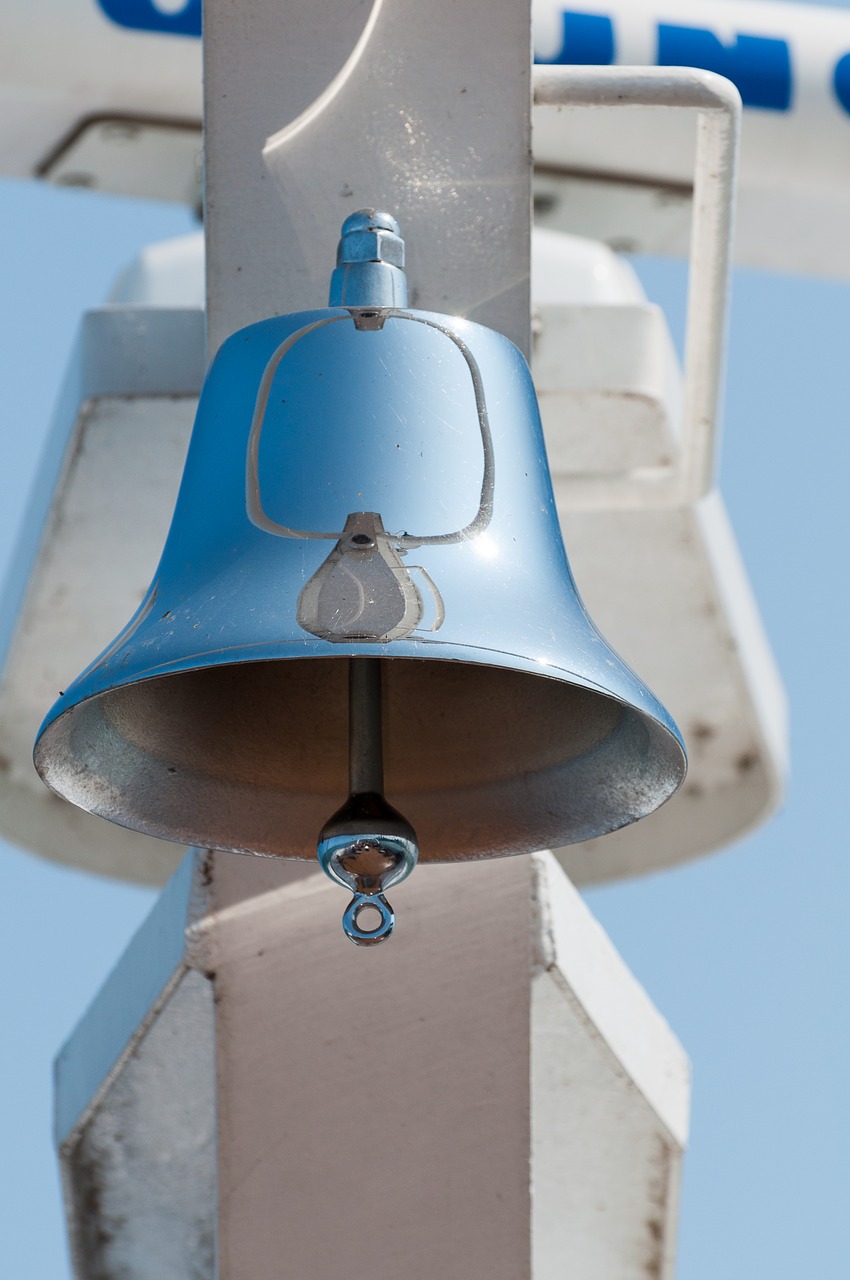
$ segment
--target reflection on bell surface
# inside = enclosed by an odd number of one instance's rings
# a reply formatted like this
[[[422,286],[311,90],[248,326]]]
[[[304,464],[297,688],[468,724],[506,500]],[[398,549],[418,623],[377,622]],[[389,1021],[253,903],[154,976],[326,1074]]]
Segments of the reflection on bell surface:
[[[379,751],[388,808],[414,835],[423,861],[485,858],[584,841],[651,813],[677,789],[686,770],[682,740],[666,711],[599,635],[579,600],[564,555],[531,378],[522,354],[502,335],[465,321],[405,307],[402,244],[394,219],[367,210],[346,220],[328,309],[265,320],[233,334],[219,351],[205,383],[173,523],[151,589],[130,625],[54,704],[38,735],[35,764],[50,787],[79,806],[125,826],[180,843],[293,858],[315,858],[319,833],[356,787],[356,696],[349,727],[349,674],[372,666],[370,751]],[[351,830],[351,839],[382,836],[376,831]]]

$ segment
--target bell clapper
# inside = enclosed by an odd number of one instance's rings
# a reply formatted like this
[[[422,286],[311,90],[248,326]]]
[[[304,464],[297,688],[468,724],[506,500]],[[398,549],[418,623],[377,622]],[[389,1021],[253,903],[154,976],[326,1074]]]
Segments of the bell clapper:
[[[349,797],[320,832],[317,854],[321,867],[333,881],[353,891],[353,896],[342,917],[344,933],[358,946],[372,946],[387,940],[395,927],[395,915],[383,892],[407,877],[415,866],[419,855],[416,835],[410,824],[386,801],[383,792],[382,693],[382,659],[364,656],[349,658]],[[378,923],[372,928],[363,927],[363,922],[378,914]]]

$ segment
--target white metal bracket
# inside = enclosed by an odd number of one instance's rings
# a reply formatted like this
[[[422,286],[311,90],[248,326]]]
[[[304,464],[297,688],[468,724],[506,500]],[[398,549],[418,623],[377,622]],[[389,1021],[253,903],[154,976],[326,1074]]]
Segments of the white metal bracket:
[[[676,456],[667,467],[641,468],[622,476],[560,476],[560,495],[567,506],[607,508],[688,504],[705,495],[713,485],[725,348],[737,155],[741,108],[741,97],[732,82],[712,73],[690,68],[614,67],[535,67],[533,77],[535,105],[556,108],[666,108],[697,112],[697,130],[681,442]]]

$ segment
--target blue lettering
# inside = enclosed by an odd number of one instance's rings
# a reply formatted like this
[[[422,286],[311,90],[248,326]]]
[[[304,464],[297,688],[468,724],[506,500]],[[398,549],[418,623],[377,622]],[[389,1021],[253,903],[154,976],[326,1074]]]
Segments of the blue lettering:
[[[735,83],[745,106],[786,112],[791,106],[792,78],[789,46],[786,40],[739,34],[733,44],[725,45],[712,31],[664,24],[658,24],[658,65],[689,66],[717,72]]]
[[[535,57],[535,62],[543,64],[570,65],[590,65],[611,64],[614,60],[614,32],[612,19],[607,16],[567,11],[562,13],[563,31],[561,50],[552,58]]]
[[[153,0],[98,0],[99,5],[107,17],[118,25],[131,29],[195,37],[200,37],[202,28],[202,0],[188,0],[177,12],[167,12]]]
[[[846,112],[850,113],[850,52],[841,57],[836,65],[833,78],[834,91],[841,106]]]

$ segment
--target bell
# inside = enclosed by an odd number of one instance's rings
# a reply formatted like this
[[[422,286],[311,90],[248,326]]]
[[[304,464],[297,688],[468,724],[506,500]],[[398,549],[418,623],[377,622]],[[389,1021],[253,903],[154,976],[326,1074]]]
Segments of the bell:
[[[531,376],[521,353],[502,335],[465,320],[407,309],[399,225],[388,215],[364,210],[344,223],[329,309],[272,318],[236,332],[223,345],[206,378],[173,522],[154,581],[130,624],[54,704],[36,738],[35,765],[48,786],[77,805],[124,826],[179,843],[271,856],[313,858],[354,893],[345,930],[357,943],[383,940],[394,921],[383,892],[422,860],[480,859],[588,840],[648,815],[677,789],[686,771],[682,739],[666,711],[598,633],[581,603],[564,555]],[[358,926],[357,912],[372,907],[379,921],[371,931]]]

